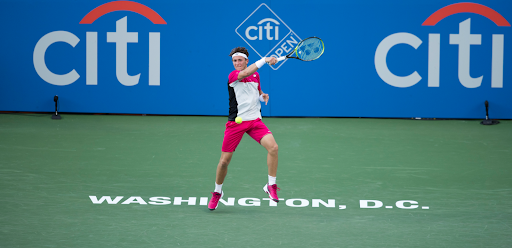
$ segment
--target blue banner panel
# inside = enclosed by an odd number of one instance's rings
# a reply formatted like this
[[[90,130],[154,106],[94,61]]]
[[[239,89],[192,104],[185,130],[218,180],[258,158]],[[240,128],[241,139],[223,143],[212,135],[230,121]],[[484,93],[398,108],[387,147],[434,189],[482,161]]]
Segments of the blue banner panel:
[[[387,117],[406,118],[414,117],[433,118],[485,118],[484,101],[489,101],[491,118],[512,119],[512,60],[512,2],[495,0],[464,2],[442,0],[424,1],[330,1],[326,0],[306,1],[163,1],[0,1],[0,19],[3,32],[0,86],[0,111],[30,111],[51,112],[54,108],[53,95],[59,95],[60,112],[165,114],[176,115],[228,115],[228,74],[234,69],[229,54],[232,48],[243,45],[250,51],[249,64],[263,57],[287,55],[301,39],[313,36],[323,38],[326,49],[322,57],[314,61],[285,60],[273,66],[266,65],[260,69],[262,90],[270,95],[270,102],[261,108],[263,116]]]

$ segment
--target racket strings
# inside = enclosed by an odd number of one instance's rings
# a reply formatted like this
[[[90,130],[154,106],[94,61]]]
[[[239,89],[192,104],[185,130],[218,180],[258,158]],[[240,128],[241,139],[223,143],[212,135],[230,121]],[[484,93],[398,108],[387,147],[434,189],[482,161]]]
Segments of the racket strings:
[[[297,56],[302,60],[306,61],[310,61],[316,59],[322,55],[324,48],[323,43],[320,39],[316,38],[311,38],[305,40],[301,43],[297,49]]]

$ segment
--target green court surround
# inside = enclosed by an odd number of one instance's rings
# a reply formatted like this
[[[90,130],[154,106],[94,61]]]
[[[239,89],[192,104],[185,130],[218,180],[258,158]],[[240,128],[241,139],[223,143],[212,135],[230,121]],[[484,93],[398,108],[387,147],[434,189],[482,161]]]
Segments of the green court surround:
[[[199,204],[199,197],[208,197],[214,186],[215,174],[227,117],[91,115],[63,114],[63,120],[51,120],[48,114],[3,114],[0,121],[0,247],[337,247],[511,247],[512,240],[512,122],[506,119],[496,126],[481,126],[478,120],[426,120],[335,118],[263,118],[279,144],[279,165],[277,177],[280,199],[336,199],[336,205],[346,205],[346,209],[307,206],[302,208],[288,207],[284,201],[271,208],[266,200],[257,207],[220,205],[214,212]],[[261,188],[267,181],[266,151],[246,134],[234,155],[224,186],[225,198],[267,198]],[[123,201],[132,196],[141,196],[147,203],[150,197],[197,197],[197,205],[94,204],[88,198],[92,196],[124,196]],[[363,209],[359,207],[359,200],[378,200],[393,208]],[[421,206],[416,209],[399,209],[394,204],[400,200],[414,200]]]

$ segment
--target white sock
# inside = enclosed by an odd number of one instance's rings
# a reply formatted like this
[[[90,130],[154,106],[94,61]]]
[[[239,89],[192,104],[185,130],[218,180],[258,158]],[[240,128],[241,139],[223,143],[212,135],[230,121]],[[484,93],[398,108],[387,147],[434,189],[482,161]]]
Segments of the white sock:
[[[269,175],[268,178],[269,185],[273,185],[276,184],[276,177],[273,177]]]
[[[214,192],[221,193],[222,193],[222,185],[224,184],[220,184],[220,185],[215,183],[215,188]]]

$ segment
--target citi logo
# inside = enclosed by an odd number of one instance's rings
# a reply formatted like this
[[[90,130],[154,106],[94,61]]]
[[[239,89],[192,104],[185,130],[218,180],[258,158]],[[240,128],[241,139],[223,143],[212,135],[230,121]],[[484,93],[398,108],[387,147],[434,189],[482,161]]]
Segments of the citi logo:
[[[80,78],[80,76],[75,69],[63,75],[53,73],[46,65],[45,56],[47,49],[53,44],[59,42],[64,42],[74,47],[81,41],[75,34],[65,31],[53,31],[43,36],[36,44],[33,55],[33,63],[36,71],[43,80],[54,85],[63,86],[71,84]],[[107,38],[106,42],[116,44],[116,76],[119,82],[126,86],[132,86],[138,84],[141,73],[132,76],[128,74],[127,70],[128,60],[128,43],[138,43],[138,32],[127,32],[128,20],[127,16],[116,21],[116,32],[107,32]],[[147,18],[154,24],[167,24],[160,15],[150,8],[142,4],[130,1],[114,1],[99,6],[88,13],[80,22],[80,24],[91,24],[103,15],[116,11],[129,11],[137,13]],[[86,85],[98,85],[98,32],[86,32]],[[149,32],[149,85],[156,86],[160,85],[160,32]]]
[[[266,37],[265,35],[266,40],[279,40],[279,26],[278,26],[280,23],[274,19],[270,18],[266,18],[261,20],[256,24],[260,25],[260,26],[256,27],[257,26],[250,26],[246,29],[245,34],[248,40],[255,40],[257,39],[262,40],[263,38],[263,29],[267,30],[266,31]],[[258,30],[260,35],[256,36],[251,36],[249,32],[252,30]],[[274,35],[273,37],[270,30],[274,29]],[[265,26],[261,26],[262,23],[266,23],[266,25]],[[271,23],[273,23],[277,26],[272,26]]]
[[[290,52],[298,43],[302,39],[268,6],[264,3],[262,3],[234,30],[254,51],[259,57],[270,57],[268,56],[278,57],[282,56]],[[274,71],[278,69],[287,61],[286,60],[270,66]]]
[[[407,76],[398,76],[392,73],[389,69],[386,62],[389,50],[393,47],[399,44],[406,44],[411,46],[416,49],[422,44],[422,40],[415,35],[410,33],[402,32],[390,35],[380,42],[376,50],[374,61],[377,73],[382,80],[390,85],[403,88],[412,86],[418,83],[422,78],[417,71]],[[477,88],[481,85],[484,75],[474,78],[470,76],[471,45],[482,45],[482,34],[471,34],[471,17],[459,23],[459,34],[449,34],[449,45],[458,45],[458,78],[461,84],[467,88]],[[510,23],[500,14],[494,10],[484,5],[473,3],[456,3],[440,9],[431,15],[424,21],[423,26],[434,26],[446,17],[460,13],[472,13],[481,15],[491,20],[499,27],[511,27]],[[440,58],[441,34],[437,33],[429,33],[428,56],[428,87],[440,87]],[[504,34],[492,34],[492,41],[491,88],[503,88],[504,37]]]

